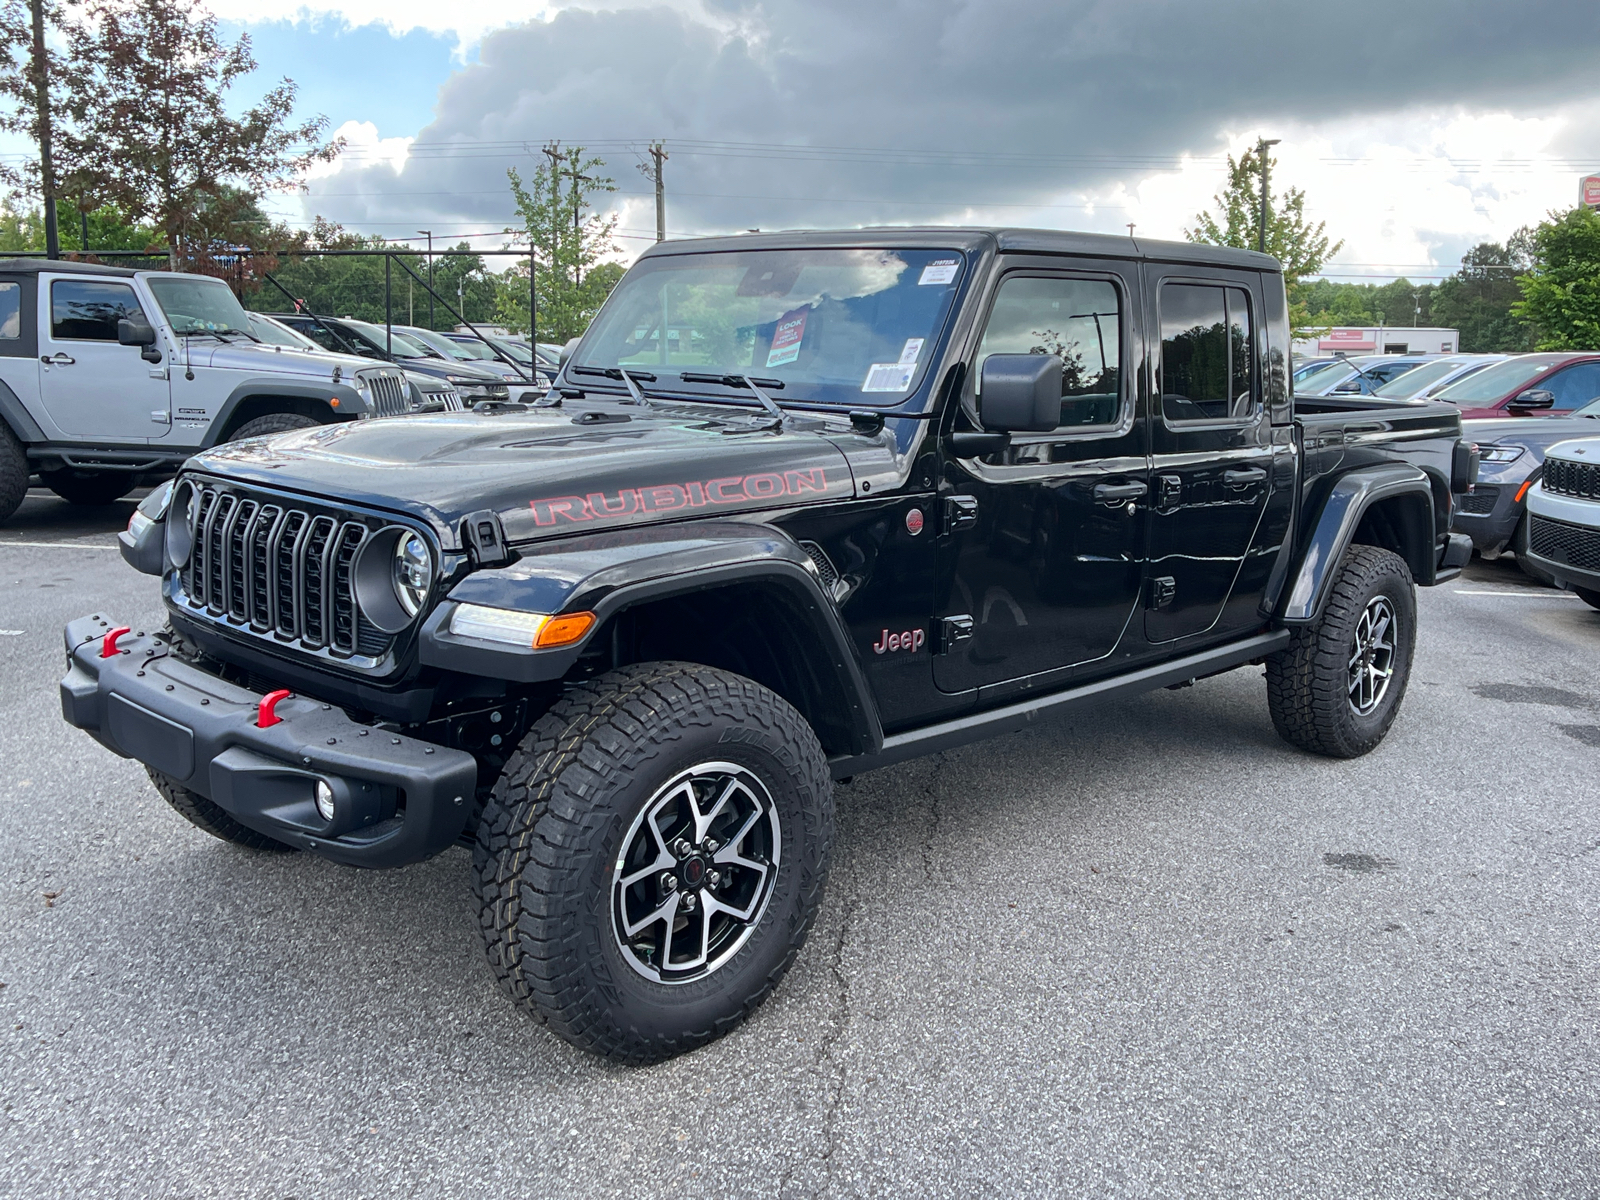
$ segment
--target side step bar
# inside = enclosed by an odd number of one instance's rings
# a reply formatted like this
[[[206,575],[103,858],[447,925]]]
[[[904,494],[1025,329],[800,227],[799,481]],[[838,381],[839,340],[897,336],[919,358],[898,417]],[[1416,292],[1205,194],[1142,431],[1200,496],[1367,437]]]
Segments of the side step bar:
[[[829,762],[834,779],[844,779],[868,771],[1026,727],[1038,719],[1079,706],[1140,694],[1226,671],[1283,649],[1291,637],[1290,630],[1279,629],[1132,672],[941,722],[927,727],[887,736],[879,752],[857,756],[841,756]]]

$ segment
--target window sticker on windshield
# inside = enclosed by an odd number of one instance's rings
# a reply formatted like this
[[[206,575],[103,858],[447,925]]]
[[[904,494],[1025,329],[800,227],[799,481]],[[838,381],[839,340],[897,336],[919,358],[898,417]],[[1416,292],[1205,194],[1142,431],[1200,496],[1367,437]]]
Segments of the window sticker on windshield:
[[[932,262],[925,266],[918,281],[920,286],[948,284],[955,279],[959,266],[959,259],[941,259]]]
[[[777,321],[766,363],[768,368],[797,361],[801,347],[808,309],[800,308],[784,314]]]
[[[914,363],[888,363],[871,365],[861,388],[862,392],[904,392],[908,390],[916,368]]]
[[[915,364],[919,357],[925,338],[908,338],[904,345],[899,360],[900,365]]]

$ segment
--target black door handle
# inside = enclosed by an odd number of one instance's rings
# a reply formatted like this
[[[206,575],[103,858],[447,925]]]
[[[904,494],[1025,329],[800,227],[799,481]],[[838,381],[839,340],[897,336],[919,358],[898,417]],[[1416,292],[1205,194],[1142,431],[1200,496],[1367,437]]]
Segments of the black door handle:
[[[1224,471],[1223,478],[1225,485],[1232,487],[1240,487],[1264,481],[1268,475],[1264,468],[1248,468],[1246,469],[1232,469]]]
[[[1149,489],[1147,483],[1135,481],[1121,484],[1100,483],[1093,488],[1094,501],[1112,504],[1116,504],[1137,499],[1146,495]]]

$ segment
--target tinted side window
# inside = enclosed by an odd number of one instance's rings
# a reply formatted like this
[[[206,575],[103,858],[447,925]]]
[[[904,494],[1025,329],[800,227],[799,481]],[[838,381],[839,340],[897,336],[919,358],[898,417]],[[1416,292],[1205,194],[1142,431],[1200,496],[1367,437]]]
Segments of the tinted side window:
[[[317,323],[310,323],[304,324],[296,322],[290,326],[326,349],[341,352],[345,352],[342,344],[324,327]]]
[[[1555,395],[1554,409],[1568,410],[1580,407],[1600,396],[1600,363],[1581,363],[1564,370],[1542,385]]]
[[[0,282],[0,339],[11,340],[19,339],[21,335],[21,286],[14,282]]]
[[[1254,337],[1247,293],[1239,288],[1168,283],[1160,291],[1162,346],[1160,381],[1164,416],[1168,422],[1248,418],[1254,410]]]
[[[1071,278],[1010,276],[1001,283],[978,353],[977,368],[980,389],[983,362],[991,354],[1034,354],[1059,356],[1064,363],[1060,429],[1118,425],[1121,410],[1120,343],[1120,294],[1110,281]]]
[[[82,280],[57,280],[51,284],[52,336],[57,339],[117,341],[117,321],[123,318],[143,318],[143,311],[128,284]]]

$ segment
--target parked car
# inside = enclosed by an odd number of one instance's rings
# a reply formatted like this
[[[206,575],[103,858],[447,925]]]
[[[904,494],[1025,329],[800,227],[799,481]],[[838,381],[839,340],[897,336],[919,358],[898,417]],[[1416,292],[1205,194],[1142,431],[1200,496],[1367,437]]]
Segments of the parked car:
[[[1434,355],[1366,355],[1338,360],[1308,374],[1294,385],[1295,394],[1307,396],[1357,395],[1373,395],[1376,389],[1438,356]]]
[[[716,238],[651,246],[626,273],[562,368],[553,401],[380,423],[193,459],[171,488],[146,499],[123,544],[130,564],[161,579],[170,634],[94,614],[69,624],[65,719],[144,765],[171,807],[209,835],[252,849],[300,849],[352,865],[399,867],[472,839],[474,903],[490,965],[508,995],[572,1043],[624,1062],[650,1062],[711,1041],[747,1018],[795,960],[823,900],[833,825],[832,781],[1132,694],[1264,665],[1266,704],[1283,739],[1314,754],[1350,759],[1378,746],[1400,710],[1417,642],[1415,590],[1457,576],[1472,547],[1448,529],[1448,496],[1469,489],[1476,461],[1449,406],[1290,396],[1288,307],[1279,262],[1248,250],[1064,232],[919,228]],[[195,533],[270,507],[307,537],[269,539],[267,573],[249,545]],[[700,323],[738,336],[656,340],[672,295],[694,286]],[[242,609],[228,579],[261,601]]]
[[[1441,390],[1434,398],[1460,407],[1463,419],[1544,416],[1569,413],[1600,397],[1600,353],[1534,353],[1514,356]]]
[[[1321,356],[1323,357],[1302,358],[1294,359],[1292,369],[1292,381],[1297,385],[1311,373],[1331,364],[1343,361],[1335,356]]]
[[[1374,396],[1385,399],[1404,400],[1427,400],[1457,381],[1504,360],[1508,356],[1497,354],[1453,355],[1426,362],[1398,375],[1372,392]]]
[[[1566,416],[1533,421],[1518,417],[1464,420],[1463,435],[1479,446],[1480,470],[1477,484],[1470,494],[1459,497],[1453,513],[1452,530],[1469,535],[1480,556],[1491,561],[1507,552],[1514,554],[1519,566],[1532,577],[1548,584],[1551,577],[1535,568],[1528,556],[1527,496],[1538,479],[1548,448],[1559,442],[1596,433],[1600,428],[1600,402]]]
[[[1558,585],[1571,589],[1590,606],[1600,610],[1600,436],[1556,443],[1546,454],[1543,476],[1529,495],[1529,554],[1535,567],[1551,576]]]
[[[526,371],[536,374],[541,383],[547,386],[553,379],[558,363],[553,361],[547,362],[542,354],[536,355],[525,342],[504,338],[489,334],[482,338],[470,334],[452,333],[447,336],[477,358],[482,359],[496,359],[495,350],[507,355]]]
[[[509,364],[479,342],[469,347],[448,334],[413,326],[396,326],[395,329],[433,353],[441,360],[453,364],[465,364],[493,374],[504,382],[508,390],[508,398],[518,402],[535,400],[543,396],[549,386],[539,379],[537,372]]]
[[[9,518],[25,496],[31,473],[69,503],[107,504],[130,491],[144,474],[169,474],[192,453],[226,441],[316,425],[410,411],[405,382],[398,371],[352,357],[265,343],[254,333],[248,316],[226,284],[209,277],[58,261],[0,260],[0,521]]]
[[[325,347],[397,364],[410,373],[430,377],[449,385],[467,406],[486,400],[509,400],[509,391],[499,375],[471,363],[444,359],[437,353],[414,341],[396,328],[390,330],[358,319],[317,317],[302,313],[276,313],[273,318]]]

